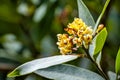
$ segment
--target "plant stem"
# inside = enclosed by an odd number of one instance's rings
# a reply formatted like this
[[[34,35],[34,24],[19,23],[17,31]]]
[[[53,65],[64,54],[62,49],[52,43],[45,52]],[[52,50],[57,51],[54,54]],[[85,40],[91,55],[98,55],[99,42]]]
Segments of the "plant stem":
[[[96,64],[95,60],[93,60],[91,56],[89,54],[88,49],[84,49],[87,55],[87,57],[92,61],[90,62],[94,62],[93,63],[96,67],[101,75],[107,80],[109,80],[109,77],[105,74],[101,68],[102,67],[99,67],[97,63]]]
[[[94,28],[93,35],[95,35],[98,25],[105,12],[110,1],[111,0],[107,0],[101,13],[97,20]]]
[[[97,68],[101,75],[107,80],[109,80],[109,79],[105,73],[103,71],[93,59],[89,56],[90,59],[94,64]]]
[[[116,74],[116,80],[118,80],[118,74]]]
[[[90,59],[94,64],[97,68],[101,75],[107,80],[109,80],[109,79],[105,73],[103,71],[94,60],[90,57]]]

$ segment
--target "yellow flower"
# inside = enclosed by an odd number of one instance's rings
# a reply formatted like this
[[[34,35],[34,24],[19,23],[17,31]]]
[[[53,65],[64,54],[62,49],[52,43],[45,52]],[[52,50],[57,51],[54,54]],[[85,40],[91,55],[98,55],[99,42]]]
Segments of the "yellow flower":
[[[58,38],[58,40],[57,44],[59,48],[61,53],[63,54],[72,53],[72,46],[73,48],[72,37],[70,36],[67,35],[69,34],[58,34],[57,36]]]
[[[89,27],[87,27],[84,31],[83,35],[84,34],[92,34],[93,30]]]
[[[73,40],[73,44],[76,44],[76,48],[80,48],[78,47],[82,46],[82,39],[80,38],[74,37]]]
[[[88,34],[86,35],[84,35],[83,38],[83,44],[85,48],[88,48],[88,46],[92,39],[92,35]]]
[[[71,28],[65,28],[64,30],[68,32],[69,34],[76,35],[77,32],[73,29]]]
[[[83,19],[75,18],[73,22],[68,24],[68,28],[65,29],[65,32],[66,30],[69,34],[73,34],[74,36],[80,29],[82,31],[86,29],[87,25],[81,20]]]
[[[93,30],[85,24],[82,20],[83,19],[75,18],[73,22],[68,24],[68,26],[69,27],[65,28],[65,32],[66,30],[68,34],[59,34],[57,35],[58,39],[58,40],[57,44],[60,50],[60,53],[64,54],[71,53],[74,51],[72,50],[76,50],[83,45],[84,45],[85,48],[88,48],[88,46],[90,43],[92,39],[92,36]]]

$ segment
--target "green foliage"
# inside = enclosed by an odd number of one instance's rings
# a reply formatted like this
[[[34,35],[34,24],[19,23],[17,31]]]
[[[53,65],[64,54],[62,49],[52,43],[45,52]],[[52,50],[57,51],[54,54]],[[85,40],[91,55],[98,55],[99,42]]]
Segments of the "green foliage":
[[[20,18],[19,14],[16,13],[15,8],[14,6],[9,3],[5,4],[1,4],[0,7],[0,19],[1,19],[8,22],[13,23],[18,23],[20,21],[21,17]],[[6,7],[6,5],[7,5],[7,6]],[[9,7],[8,8],[8,6],[9,6]],[[17,17],[14,17],[15,16]]]
[[[35,73],[41,76],[46,77],[50,79],[59,80],[104,80],[101,76],[91,71],[81,68],[70,65],[58,65],[44,69],[35,71],[34,73]]]
[[[116,61],[115,68],[116,74],[120,74],[120,48],[119,49],[116,57]]]
[[[103,47],[106,39],[107,37],[107,31],[105,27],[97,36],[96,34],[95,41],[96,42],[95,45],[96,47],[94,51],[94,55],[95,55],[102,50]]]
[[[46,58],[39,59],[33,60],[22,65],[16,68],[15,70],[8,74],[8,77],[14,77],[28,74],[33,72],[39,69],[47,68],[48,67],[59,64],[73,60],[77,58],[79,56],[73,55],[60,55],[58,56],[54,56]]]
[[[89,52],[92,57],[95,55],[96,55],[101,51],[103,47],[107,36],[107,31],[105,27],[104,29],[101,30],[103,31],[101,31],[96,35],[91,44],[89,47]]]
[[[95,34],[95,32],[97,29],[99,22],[100,24],[101,19],[103,16],[105,12],[110,1],[111,0],[107,0],[105,4],[101,13],[97,20],[95,25],[93,34]]]
[[[84,20],[87,25],[92,27],[93,29],[95,25],[95,24],[94,20],[88,9],[85,4],[84,4],[82,0],[77,0],[78,5],[79,17],[79,18],[83,19],[83,22]]]

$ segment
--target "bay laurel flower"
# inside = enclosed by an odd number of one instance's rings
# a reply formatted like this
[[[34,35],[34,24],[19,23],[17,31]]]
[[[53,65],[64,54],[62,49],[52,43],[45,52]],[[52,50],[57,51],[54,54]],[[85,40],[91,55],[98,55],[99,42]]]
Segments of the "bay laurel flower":
[[[66,31],[70,34],[74,34],[73,35],[77,34],[78,31],[81,32],[85,30],[87,26],[82,20],[83,19],[75,18],[73,22],[68,24],[68,27],[64,30]]]
[[[72,53],[73,42],[72,41],[72,37],[67,34],[58,34],[57,36],[58,38],[58,42],[57,43],[59,50],[60,48],[60,53],[64,54],[68,53]]]
[[[58,34],[57,36],[58,40],[57,44],[60,51],[60,53],[62,53],[64,55],[69,53],[69,54],[73,52],[73,49],[77,49],[76,50],[80,47],[82,47],[82,45],[86,48],[88,48],[88,46],[90,43],[93,37],[92,38],[93,29],[92,31],[91,27],[87,26],[83,20],[78,18],[75,18],[73,22],[68,24],[67,28],[65,28],[65,31],[69,34]]]

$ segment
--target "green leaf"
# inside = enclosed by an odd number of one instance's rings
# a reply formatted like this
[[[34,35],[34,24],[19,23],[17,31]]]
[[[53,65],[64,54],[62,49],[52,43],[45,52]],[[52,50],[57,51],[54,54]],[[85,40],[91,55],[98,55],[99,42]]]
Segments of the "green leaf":
[[[39,69],[47,68],[48,67],[59,64],[73,60],[79,57],[76,55],[60,55],[58,56],[54,56],[40,59],[37,59],[26,63],[18,67],[13,71],[9,74],[8,73],[8,77],[14,77],[28,74],[33,72]]]
[[[116,63],[115,68],[116,74],[120,74],[120,48],[119,48],[116,59]]]
[[[92,29],[95,25],[95,23],[93,18],[88,9],[85,5],[82,0],[77,0],[78,5],[79,17],[80,18],[89,26],[92,26]]]
[[[104,14],[110,1],[111,0],[107,0],[105,4],[101,13],[97,20],[95,25],[94,28],[93,34],[95,34],[100,21]]]
[[[47,68],[38,70],[33,73],[35,73],[39,75],[50,79],[59,80],[106,80],[104,79],[99,75],[91,71],[85,69],[70,65],[61,64],[59,65],[54,66]]]
[[[106,28],[103,28],[102,31],[99,32],[92,41],[92,42],[89,47],[89,52],[91,57],[93,57],[93,56],[98,54],[102,49],[104,45],[107,35],[107,31]]]

